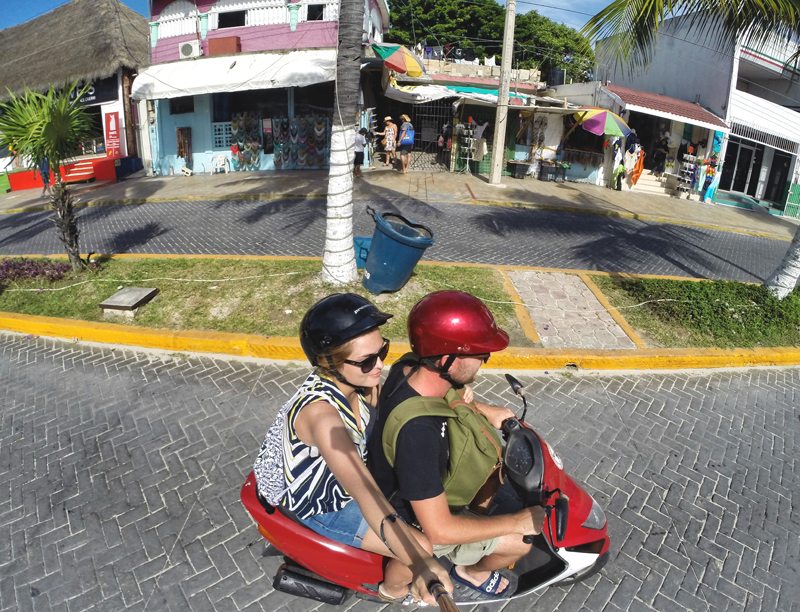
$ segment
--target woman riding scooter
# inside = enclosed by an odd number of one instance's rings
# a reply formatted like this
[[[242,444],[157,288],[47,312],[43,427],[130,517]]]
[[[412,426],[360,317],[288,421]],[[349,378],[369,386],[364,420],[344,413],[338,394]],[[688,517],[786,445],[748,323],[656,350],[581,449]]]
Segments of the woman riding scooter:
[[[452,586],[447,573],[431,556],[432,545],[421,532],[405,524],[382,494],[366,467],[366,446],[372,406],[377,402],[382,367],[389,350],[389,341],[382,338],[379,328],[392,316],[380,311],[366,299],[352,293],[339,293],[324,298],[311,307],[301,322],[300,339],[303,350],[315,370],[279,413],[263,444],[254,468],[259,496],[270,504],[279,504],[291,512],[308,528],[332,540],[389,557],[377,595],[389,602],[401,602],[409,596],[436,605],[428,590],[428,584],[438,580],[451,592]]]

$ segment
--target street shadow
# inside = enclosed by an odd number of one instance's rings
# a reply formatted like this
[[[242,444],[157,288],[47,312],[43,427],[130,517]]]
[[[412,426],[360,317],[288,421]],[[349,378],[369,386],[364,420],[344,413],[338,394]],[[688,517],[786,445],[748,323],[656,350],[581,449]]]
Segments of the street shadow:
[[[326,203],[324,199],[304,200],[300,201],[283,199],[266,201],[257,205],[238,219],[242,222],[249,225],[257,223],[263,219],[277,215],[283,215],[285,222],[282,228],[292,235],[298,235],[307,227],[316,221],[325,220],[326,216]],[[239,201],[247,204],[252,206],[252,201]],[[236,205],[237,201],[225,203]]]
[[[689,227],[664,224],[646,224],[625,218],[601,217],[590,217],[590,222],[585,218],[576,223],[575,213],[538,213],[531,211],[496,207],[472,218],[471,222],[475,229],[505,239],[515,236],[533,241],[545,237],[552,241],[553,235],[576,236],[586,236],[587,240],[579,245],[571,247],[571,252],[590,269],[609,271],[617,270],[626,262],[643,260],[643,256],[654,256],[674,266],[688,276],[696,278],[707,278],[709,272],[719,269],[720,264],[726,264],[746,275],[763,282],[764,278],[758,273],[731,260],[710,251],[701,245],[709,238],[705,231]]]
[[[57,229],[53,222],[53,215],[52,211],[45,211],[34,213],[16,213],[0,216],[0,233],[7,233],[9,234],[0,240],[0,252],[5,247],[22,244],[50,230],[56,233]]]
[[[103,251],[110,254],[124,253],[145,245],[153,239],[169,232],[170,230],[161,226],[159,222],[151,222],[142,226],[119,232],[105,241]]]

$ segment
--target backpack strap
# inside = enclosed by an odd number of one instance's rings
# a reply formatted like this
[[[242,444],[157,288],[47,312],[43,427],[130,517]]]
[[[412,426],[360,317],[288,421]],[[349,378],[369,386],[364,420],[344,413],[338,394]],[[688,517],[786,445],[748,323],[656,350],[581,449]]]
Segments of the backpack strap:
[[[404,425],[414,418],[425,416],[437,416],[451,418],[457,417],[443,398],[416,396],[402,402],[391,411],[385,423],[382,438],[382,444],[385,455],[391,467],[395,465],[397,438]]]
[[[491,434],[487,427],[488,421],[484,415],[479,411],[473,402],[469,403],[465,402],[463,398],[463,391],[452,389],[447,394],[445,398],[448,402],[451,409],[458,412],[459,407],[464,406],[473,412],[477,417],[476,421],[480,426],[480,431],[484,439],[488,441],[494,448],[496,453],[499,464],[502,464],[502,450],[500,441],[493,428]],[[503,483],[502,470],[500,472],[500,482]]]

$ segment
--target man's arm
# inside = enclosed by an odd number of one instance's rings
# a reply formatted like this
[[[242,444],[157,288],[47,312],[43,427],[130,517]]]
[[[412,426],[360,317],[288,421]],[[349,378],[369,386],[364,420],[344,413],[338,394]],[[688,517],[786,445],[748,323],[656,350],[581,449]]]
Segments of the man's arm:
[[[471,543],[511,534],[534,535],[541,533],[545,514],[543,508],[539,506],[527,508],[515,514],[487,517],[456,516],[451,514],[444,492],[436,497],[423,500],[410,501],[412,508],[421,527],[432,543],[436,545],[447,545]]]
[[[505,407],[490,405],[480,402],[474,398],[473,389],[469,386],[465,386],[461,394],[464,401],[468,403],[474,401],[475,406],[481,414],[487,418],[491,425],[497,429],[501,429],[502,423],[506,419],[516,417],[515,413],[509,409]]]

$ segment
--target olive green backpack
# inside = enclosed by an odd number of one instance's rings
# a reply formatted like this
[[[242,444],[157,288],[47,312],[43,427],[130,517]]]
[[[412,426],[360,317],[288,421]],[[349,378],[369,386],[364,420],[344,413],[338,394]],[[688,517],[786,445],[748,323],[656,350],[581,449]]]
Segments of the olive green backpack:
[[[502,463],[501,442],[495,430],[473,404],[467,404],[455,389],[450,389],[444,399],[418,396],[407,399],[392,410],[385,424],[382,439],[383,450],[390,465],[394,467],[397,439],[401,429],[409,421],[420,416],[435,416],[448,418],[449,453],[449,464],[442,478],[448,505],[452,508],[459,508],[469,505],[477,493],[489,477]]]

